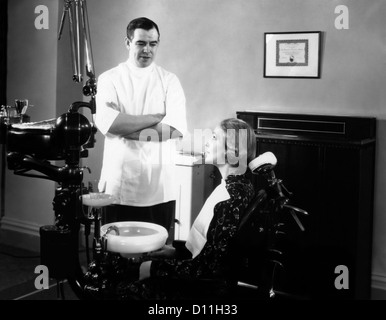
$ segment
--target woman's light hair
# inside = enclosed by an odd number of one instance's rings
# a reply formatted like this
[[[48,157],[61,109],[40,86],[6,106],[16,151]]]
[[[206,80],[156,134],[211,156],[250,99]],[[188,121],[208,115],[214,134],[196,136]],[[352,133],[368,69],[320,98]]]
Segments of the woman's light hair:
[[[236,167],[242,166],[246,168],[249,162],[256,157],[256,137],[254,131],[249,124],[244,121],[240,119],[234,118],[224,119],[220,124],[220,128],[224,131],[225,135],[226,160],[231,166]]]

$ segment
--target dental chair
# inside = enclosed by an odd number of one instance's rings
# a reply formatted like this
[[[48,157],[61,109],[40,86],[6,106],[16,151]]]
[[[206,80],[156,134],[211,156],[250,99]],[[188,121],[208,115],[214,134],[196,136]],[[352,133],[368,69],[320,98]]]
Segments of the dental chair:
[[[173,288],[177,287],[181,289],[178,297],[182,299],[217,300],[231,299],[236,300],[262,300],[276,298],[290,297],[290,293],[286,293],[276,290],[277,274],[285,271],[287,255],[283,250],[286,239],[286,225],[283,221],[288,221],[288,217],[292,217],[300,230],[305,231],[298,215],[307,216],[307,212],[289,204],[289,198],[291,194],[284,186],[281,180],[276,178],[273,170],[277,162],[276,157],[269,151],[252,160],[249,166],[251,174],[264,177],[267,182],[267,186],[258,191],[255,196],[242,215],[237,234],[232,244],[229,259],[229,273],[222,278],[216,279],[168,279],[160,286]],[[176,250],[176,259],[186,259],[185,241],[177,240],[172,243]]]
[[[247,208],[241,220],[236,238],[234,242],[234,263],[233,274],[237,275],[233,278],[232,298],[249,299],[296,298],[295,294],[281,291],[280,276],[286,275],[286,265],[290,254],[287,250],[290,239],[288,225],[295,225],[296,232],[306,231],[298,216],[308,216],[307,212],[290,204],[290,198],[292,194],[275,175],[274,169],[278,161],[272,152],[266,152],[253,160],[249,165],[252,174],[263,177],[267,183],[265,187],[257,191],[256,195]]]

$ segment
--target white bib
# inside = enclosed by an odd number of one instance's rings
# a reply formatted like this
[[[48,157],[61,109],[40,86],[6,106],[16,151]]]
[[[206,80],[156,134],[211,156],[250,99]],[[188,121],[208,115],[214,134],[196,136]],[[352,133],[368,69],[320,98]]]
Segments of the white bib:
[[[224,179],[222,179],[221,183],[211,194],[206,201],[199,214],[195,220],[189,233],[188,238],[186,242],[186,246],[188,250],[192,253],[194,259],[201,251],[205,244],[207,240],[207,233],[214,214],[214,209],[215,205],[223,201],[230,199],[230,196],[226,188],[226,183]]]

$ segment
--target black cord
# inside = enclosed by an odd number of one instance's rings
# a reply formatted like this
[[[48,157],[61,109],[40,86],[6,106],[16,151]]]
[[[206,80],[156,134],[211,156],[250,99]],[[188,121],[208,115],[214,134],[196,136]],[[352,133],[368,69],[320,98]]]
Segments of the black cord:
[[[89,239],[88,235],[85,235],[86,249],[85,248],[87,260],[87,265],[91,264],[90,263],[90,254],[89,250],[90,252],[89,247]]]

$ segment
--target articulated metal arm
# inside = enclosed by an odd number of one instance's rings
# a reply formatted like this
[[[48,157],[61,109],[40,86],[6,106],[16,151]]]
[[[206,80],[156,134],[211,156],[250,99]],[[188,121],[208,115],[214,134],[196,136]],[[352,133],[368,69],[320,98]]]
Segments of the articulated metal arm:
[[[46,179],[62,183],[71,182],[81,184],[83,175],[83,168],[80,169],[76,168],[72,168],[68,166],[60,167],[51,164],[50,162],[38,159],[35,158],[29,155],[25,155],[15,152],[10,152],[7,159],[9,169],[14,170],[14,174],[20,175]],[[38,175],[26,174],[26,172],[30,171],[33,170],[44,174],[44,176]]]
[[[62,33],[65,20],[68,14],[71,46],[71,51],[73,71],[73,80],[78,83],[83,81],[81,69],[82,69],[81,54],[81,42],[83,42],[86,74],[89,79],[86,82],[83,88],[83,94],[86,96],[91,96],[93,101],[96,94],[96,82],[92,51],[91,40],[88,17],[86,0],[65,0],[63,12],[59,29],[58,39],[60,40]]]

